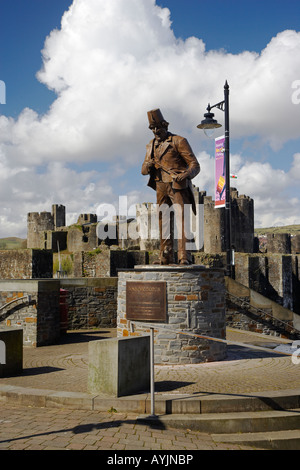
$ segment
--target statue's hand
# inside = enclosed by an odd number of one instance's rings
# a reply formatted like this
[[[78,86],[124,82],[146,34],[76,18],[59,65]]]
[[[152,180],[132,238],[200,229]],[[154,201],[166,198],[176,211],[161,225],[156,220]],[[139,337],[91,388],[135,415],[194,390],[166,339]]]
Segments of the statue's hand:
[[[189,175],[190,174],[186,171],[183,171],[183,172],[177,175],[175,179],[176,182],[180,182],[187,178]]]
[[[147,164],[146,162],[148,173],[154,166],[154,162],[150,160],[148,162],[147,160]]]

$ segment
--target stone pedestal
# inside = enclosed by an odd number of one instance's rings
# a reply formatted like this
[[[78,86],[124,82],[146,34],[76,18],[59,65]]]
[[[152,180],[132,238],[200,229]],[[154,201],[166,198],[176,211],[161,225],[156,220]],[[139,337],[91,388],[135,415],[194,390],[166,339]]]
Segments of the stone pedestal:
[[[88,389],[90,393],[102,393],[117,397],[143,392],[148,392],[150,387],[150,335],[143,337],[121,338],[113,338],[105,340],[93,341],[89,342]]]
[[[154,358],[156,364],[191,364],[221,360],[226,357],[226,343],[198,338],[190,334],[209,336],[218,339],[225,339],[226,331],[225,306],[225,285],[224,270],[197,265],[185,266],[172,266],[146,265],[137,266],[133,269],[119,270],[118,275],[118,310],[117,319],[118,337],[122,337],[142,335],[149,332],[149,325],[155,329],[154,340]],[[132,304],[128,304],[129,293]],[[165,288],[165,299],[162,297]],[[150,296],[152,290],[155,296]],[[132,293],[136,292],[136,298]]]

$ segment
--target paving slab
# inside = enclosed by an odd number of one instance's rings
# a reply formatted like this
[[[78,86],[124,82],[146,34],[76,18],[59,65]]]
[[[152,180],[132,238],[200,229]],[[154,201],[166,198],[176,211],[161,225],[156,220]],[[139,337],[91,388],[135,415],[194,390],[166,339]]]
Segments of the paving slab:
[[[0,378],[0,449],[39,449],[132,450],[136,449],[169,450],[238,450],[264,448],[260,438],[237,442],[223,435],[224,441],[207,432],[208,428],[204,427],[204,431],[192,430],[190,425],[199,414],[212,415],[206,422],[212,422],[213,414],[252,411],[260,406],[262,412],[270,410],[280,410],[285,407],[298,409],[300,393],[300,365],[293,364],[291,356],[275,353],[274,348],[278,345],[292,343],[287,340],[227,328],[228,352],[225,360],[212,363],[181,365],[155,365],[155,410],[157,414],[169,418],[185,420],[183,428],[171,429],[167,425],[160,427],[155,422],[142,424],[137,416],[150,414],[151,399],[149,391],[125,397],[115,398],[103,394],[95,395],[87,392],[88,363],[88,342],[116,336],[116,329],[69,331],[60,344],[36,348],[24,348],[22,375]],[[274,436],[272,447],[298,445],[298,433],[286,431],[291,439],[280,444],[280,436]],[[253,350],[252,345],[265,348]],[[270,444],[266,442],[266,448],[271,448]]]
[[[227,329],[228,353],[225,360],[216,362],[184,365],[155,365],[155,395],[156,405],[161,412],[174,413],[193,413],[204,412],[214,411],[214,407],[219,406],[221,394],[223,406],[229,409],[232,404],[238,407],[251,406],[250,396],[253,403],[260,401],[262,408],[280,406],[280,397],[284,396],[286,404],[287,394],[293,407],[298,407],[298,393],[300,389],[300,365],[293,363],[290,355],[273,352],[276,345],[291,343],[285,339],[231,329]],[[0,378],[0,399],[14,399],[20,403],[30,403],[39,406],[64,406],[102,409],[111,403],[111,407],[122,409],[126,406],[141,412],[149,407],[150,400],[149,389],[145,393],[114,399],[105,395],[90,394],[87,389],[88,371],[88,345],[90,341],[105,339],[116,336],[116,329],[103,329],[99,330],[84,330],[68,332],[62,339],[61,344],[36,348],[24,348],[22,374],[15,376]],[[252,349],[250,345],[263,345],[263,349]],[[279,394],[275,401],[275,393]]]

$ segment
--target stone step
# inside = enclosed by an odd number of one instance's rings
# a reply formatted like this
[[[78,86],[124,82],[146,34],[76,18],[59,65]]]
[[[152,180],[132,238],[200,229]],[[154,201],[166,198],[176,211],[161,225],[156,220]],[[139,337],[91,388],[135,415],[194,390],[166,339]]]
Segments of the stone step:
[[[196,397],[177,394],[161,395],[155,394],[155,414],[162,416],[182,415],[197,416],[224,413],[228,413],[270,411],[281,411],[300,408],[300,389],[293,390],[266,392],[253,396],[238,395],[204,394]],[[149,393],[119,397],[115,397],[104,395],[95,395],[86,393],[49,390],[41,389],[34,389],[12,385],[2,384],[0,388],[0,399],[32,406],[44,406],[49,407],[62,405],[69,408],[79,408],[106,411],[112,407],[119,412],[133,412],[143,415],[151,413],[151,399]]]
[[[286,430],[284,431],[263,432],[253,433],[231,434],[212,434],[211,436],[216,443],[233,444],[247,446],[264,449],[265,450],[300,450],[300,430]]]
[[[152,416],[146,415],[140,415],[137,419],[141,422],[146,422],[156,426],[162,426],[165,428],[180,428],[203,432],[211,434],[225,434],[246,433],[269,432],[277,431],[300,430],[300,409],[292,410],[278,411],[279,410],[268,411],[223,413],[212,413],[196,415],[189,414]]]
[[[166,412],[160,411],[162,404],[159,395],[155,400],[158,414],[180,414],[184,413],[193,414],[223,413],[257,411],[266,411],[294,409],[300,408],[300,390],[295,391],[289,391],[278,393],[275,391],[253,396],[233,395],[224,395],[218,394],[189,398],[179,397],[174,400],[174,396],[169,399],[164,398]]]

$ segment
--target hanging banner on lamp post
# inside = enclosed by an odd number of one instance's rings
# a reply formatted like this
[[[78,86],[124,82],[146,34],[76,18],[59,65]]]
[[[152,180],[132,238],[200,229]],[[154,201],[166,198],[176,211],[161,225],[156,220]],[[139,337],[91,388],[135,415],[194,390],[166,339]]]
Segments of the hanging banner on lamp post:
[[[222,136],[215,139],[215,208],[225,207],[226,191],[226,175],[225,170],[226,172],[225,151],[225,136]]]

